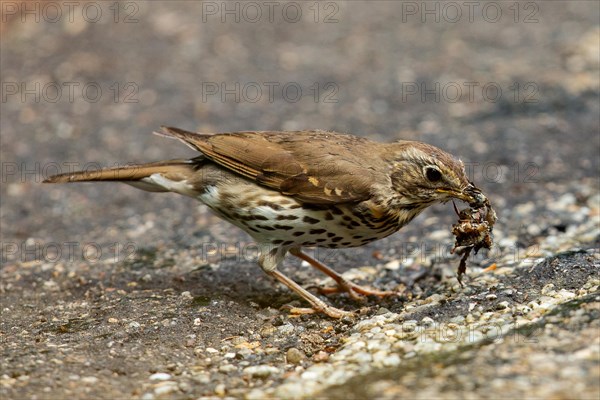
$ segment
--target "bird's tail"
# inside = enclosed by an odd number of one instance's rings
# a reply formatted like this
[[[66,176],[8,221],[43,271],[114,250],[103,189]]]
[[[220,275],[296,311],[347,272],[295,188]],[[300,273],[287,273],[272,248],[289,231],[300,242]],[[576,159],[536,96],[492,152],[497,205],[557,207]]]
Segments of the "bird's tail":
[[[57,183],[80,182],[103,181],[121,182],[129,184],[143,190],[157,192],[161,192],[172,191],[171,185],[180,182],[186,182],[202,164],[202,157],[188,160],[180,159],[142,164],[120,166],[87,171],[79,171],[54,175],[49,177],[42,182],[45,183]]]

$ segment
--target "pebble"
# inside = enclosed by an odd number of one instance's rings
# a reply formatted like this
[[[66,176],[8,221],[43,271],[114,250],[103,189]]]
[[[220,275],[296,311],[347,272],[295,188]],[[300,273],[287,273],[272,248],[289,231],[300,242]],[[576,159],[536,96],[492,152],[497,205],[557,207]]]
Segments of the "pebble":
[[[172,378],[172,377],[170,374],[166,373],[154,373],[148,378],[151,380],[167,381],[168,380]]]
[[[296,348],[292,347],[287,350],[286,355],[286,359],[288,363],[295,364],[300,364],[305,357],[305,354],[300,350]]]
[[[161,395],[167,394],[175,392],[179,390],[179,388],[176,382],[172,381],[164,381],[159,383],[155,386],[154,391],[155,394],[160,396]]]
[[[384,268],[388,270],[395,271],[399,269],[400,267],[400,261],[398,260],[392,260],[384,265]]]
[[[291,324],[291,323],[287,323],[277,327],[277,331],[282,335],[291,335],[294,331],[294,325]]]
[[[278,368],[268,365],[257,365],[255,366],[251,366],[244,368],[243,373],[252,377],[253,378],[265,379],[271,375],[278,374],[281,372]]]
[[[562,289],[557,293],[557,297],[560,299],[572,299],[576,297],[576,294],[567,290],[563,289]]]
[[[221,397],[225,396],[226,392],[226,385],[222,383],[216,385],[214,391],[217,396],[221,396]]]
[[[311,368],[311,370],[306,371],[301,374],[301,378],[306,381],[317,381],[319,377],[319,375],[318,371],[314,370],[314,368]]]
[[[362,364],[370,363],[372,360],[372,355],[368,352],[362,351],[353,355],[351,358],[355,363]]]
[[[235,365],[229,364],[223,364],[225,365],[220,365],[218,369],[220,371],[218,372],[227,373],[232,372],[237,370],[237,368]]]
[[[277,330],[273,325],[269,324],[264,326],[263,326],[260,331],[260,335],[262,338],[266,338],[273,335]]]
[[[555,289],[555,285],[551,283],[549,283],[544,286],[541,291],[542,294],[545,295],[553,294],[555,292],[554,287]]]
[[[383,359],[381,364],[385,367],[396,367],[400,365],[401,363],[401,359],[399,355],[395,354],[390,354],[392,355],[386,355]]]
[[[210,374],[206,372],[201,372],[203,373],[194,374],[192,377],[192,379],[196,382],[200,384],[207,384],[211,381],[210,376]]]
[[[324,351],[320,351],[315,354],[314,354],[312,358],[314,362],[324,362],[328,360],[330,356],[329,353],[328,353]]]

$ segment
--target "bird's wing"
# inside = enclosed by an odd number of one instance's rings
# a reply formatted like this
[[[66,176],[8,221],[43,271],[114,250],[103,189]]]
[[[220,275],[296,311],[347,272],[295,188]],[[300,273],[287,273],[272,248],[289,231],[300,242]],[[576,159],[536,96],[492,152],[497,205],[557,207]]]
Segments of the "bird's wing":
[[[260,184],[294,197],[303,203],[320,204],[328,204],[364,201],[369,198],[374,180],[385,179],[378,168],[373,168],[379,162],[372,154],[373,147],[379,145],[366,139],[338,133],[321,131],[272,132],[244,132],[213,134],[203,134],[185,131],[177,128],[164,127],[159,135],[176,138],[204,154],[207,158],[220,165]]]

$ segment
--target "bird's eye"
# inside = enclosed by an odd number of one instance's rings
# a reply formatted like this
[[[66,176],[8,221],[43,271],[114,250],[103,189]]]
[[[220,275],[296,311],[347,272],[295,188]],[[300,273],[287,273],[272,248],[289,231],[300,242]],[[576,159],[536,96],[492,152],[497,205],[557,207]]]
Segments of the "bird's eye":
[[[431,182],[436,182],[440,181],[442,177],[442,173],[441,172],[437,167],[431,166],[427,166],[424,170],[426,178]]]

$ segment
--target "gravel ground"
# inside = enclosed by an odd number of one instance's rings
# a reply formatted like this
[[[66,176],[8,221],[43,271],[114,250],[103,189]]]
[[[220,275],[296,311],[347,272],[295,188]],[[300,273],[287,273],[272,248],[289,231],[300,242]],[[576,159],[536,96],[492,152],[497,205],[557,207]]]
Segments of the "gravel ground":
[[[0,188],[1,254],[0,397],[10,399],[116,398],[167,399],[210,397],[257,398],[600,398],[600,159],[600,73],[600,7],[597,2],[487,2],[469,7],[453,2],[274,2],[155,2],[76,2],[72,9],[60,2],[2,2],[0,65],[2,96],[0,126],[2,181]],[[328,297],[336,307],[358,310],[356,318],[336,321],[318,315],[293,317],[279,307],[301,302],[259,271],[251,238],[220,220],[192,200],[171,194],[145,193],[123,185],[39,185],[44,176],[66,170],[190,156],[192,150],[149,134],[162,124],[203,131],[218,131],[319,128],[350,132],[378,140],[417,139],[439,146],[464,159],[472,179],[485,191],[498,213],[494,249],[470,258],[464,288],[457,283],[450,227],[456,218],[451,205],[434,206],[399,233],[365,247],[342,251],[316,251],[316,256],[357,282],[399,292],[395,298],[358,304],[342,295]],[[282,269],[304,286],[326,285],[331,282],[301,263],[288,259]]]

